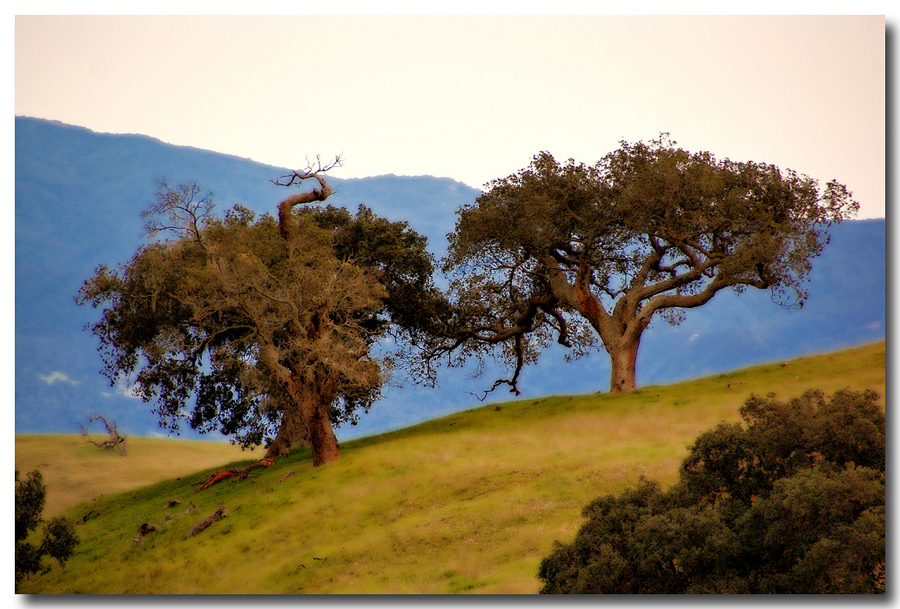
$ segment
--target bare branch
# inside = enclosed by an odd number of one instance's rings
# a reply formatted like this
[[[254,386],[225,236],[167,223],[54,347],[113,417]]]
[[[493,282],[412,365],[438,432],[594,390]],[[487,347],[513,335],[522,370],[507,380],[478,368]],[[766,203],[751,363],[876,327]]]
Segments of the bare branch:
[[[295,171],[273,182],[275,185],[288,187],[295,184],[299,184],[308,179],[315,179],[320,185],[320,189],[314,189],[310,192],[296,194],[284,199],[278,206],[279,216],[279,229],[282,237],[287,243],[292,243],[295,232],[295,228],[291,218],[291,212],[294,206],[326,200],[332,193],[332,189],[325,179],[323,174],[342,164],[339,156],[331,163],[323,166],[317,155],[317,163],[315,167],[309,162],[305,171]]]
[[[343,166],[340,155],[336,156],[334,161],[323,166],[319,154],[316,159],[316,163],[314,166],[307,157],[307,167],[303,170],[296,170],[289,174],[282,176],[277,180],[271,180],[275,185],[287,187],[311,178],[317,178],[318,174],[326,173],[336,167]]]
[[[210,215],[214,207],[212,192],[205,192],[195,183],[183,184],[176,188],[171,188],[165,179],[160,179],[157,184],[156,202],[142,212],[145,222],[145,229],[150,236],[154,237],[163,232],[174,232],[179,238],[186,236],[202,244],[201,235],[202,225]]]
[[[89,422],[93,423],[98,420],[102,421],[109,437],[106,441],[99,442],[92,440],[87,430],[83,425],[79,424],[81,431],[81,435],[85,437],[87,442],[101,448],[105,449],[116,448],[122,456],[126,456],[125,442],[127,436],[123,436],[119,434],[116,422],[110,423],[104,416],[98,414],[90,417]]]

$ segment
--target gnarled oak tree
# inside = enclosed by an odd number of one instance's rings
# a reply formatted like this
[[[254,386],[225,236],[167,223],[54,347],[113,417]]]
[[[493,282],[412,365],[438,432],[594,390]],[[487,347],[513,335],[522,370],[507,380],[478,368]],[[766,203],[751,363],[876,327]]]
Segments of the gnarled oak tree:
[[[802,305],[806,295],[801,284],[811,268],[810,262],[829,241],[824,229],[856,212],[858,206],[845,186],[833,181],[821,188],[813,178],[763,163],[718,160],[709,152],[692,153],[680,148],[665,134],[650,143],[626,143],[591,167],[571,160],[561,165],[548,152],[536,155],[529,167],[510,177],[493,181],[475,203],[460,209],[444,270],[456,275],[450,290],[455,314],[445,325],[443,336],[426,354],[433,360],[449,353],[461,359],[499,349],[515,368],[511,378],[500,380],[516,391],[519,372],[553,338],[579,355],[595,347],[598,338],[612,360],[610,392],[636,389],[636,359],[641,336],[655,315],[676,323],[683,317],[683,310],[703,305],[722,289],[741,291],[749,287],[770,290],[778,303]]]
[[[107,377],[114,383],[126,376],[144,400],[154,402],[162,424],[177,430],[181,418],[200,431],[219,430],[244,445],[268,443],[267,458],[284,455],[297,445],[310,445],[315,466],[339,458],[333,425],[354,420],[377,399],[391,362],[373,354],[373,344],[388,333],[414,335],[420,318],[410,294],[430,289],[432,262],[424,240],[404,223],[384,220],[362,206],[355,216],[340,208],[303,205],[324,200],[332,193],[320,169],[296,173],[278,184],[288,186],[315,178],[321,187],[286,198],[278,207],[278,219],[266,214],[257,220],[250,210],[237,205],[222,218],[213,217],[211,197],[195,185],[159,188],[156,204],[146,213],[151,234],[166,233],[172,238],[147,244],[117,273],[102,265],[80,290],[78,303],[104,307],[101,319],[91,328],[99,338]]]

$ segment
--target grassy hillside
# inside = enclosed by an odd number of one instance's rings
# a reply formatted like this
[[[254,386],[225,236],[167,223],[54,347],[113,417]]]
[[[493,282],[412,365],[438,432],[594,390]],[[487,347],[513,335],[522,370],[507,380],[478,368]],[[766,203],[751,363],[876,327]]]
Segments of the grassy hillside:
[[[81,542],[68,564],[26,584],[27,593],[532,593],[540,587],[535,575],[540,560],[551,550],[554,539],[570,540],[581,523],[581,508],[594,497],[633,485],[642,474],[670,485],[688,445],[698,433],[724,420],[738,420],[738,408],[751,393],[791,397],[813,387],[830,393],[839,388],[872,389],[885,394],[885,344],[881,343],[846,351],[758,367],[669,386],[649,386],[634,394],[566,396],[494,404],[395,432],[344,443],[340,460],[314,470],[307,451],[281,460],[272,468],[255,470],[246,481],[227,480],[201,492],[193,490],[213,471],[209,468],[116,495],[107,495],[66,510],[66,516],[79,520],[91,510],[100,514],[77,527]],[[222,505],[229,516],[192,538],[186,533]],[[142,539],[137,529],[146,521],[161,528]],[[168,457],[178,460],[178,448],[167,444]],[[79,456],[68,464],[73,471],[84,467]]]
[[[226,442],[198,441],[128,437],[126,441],[127,456],[122,457],[116,449],[105,450],[89,444],[79,435],[17,435],[15,439],[15,468],[23,475],[39,467],[48,490],[44,516],[54,516],[76,505],[102,496],[134,489],[167,479],[194,473],[201,469],[219,466],[248,457],[248,453]],[[95,441],[105,440],[104,433],[92,435]]]

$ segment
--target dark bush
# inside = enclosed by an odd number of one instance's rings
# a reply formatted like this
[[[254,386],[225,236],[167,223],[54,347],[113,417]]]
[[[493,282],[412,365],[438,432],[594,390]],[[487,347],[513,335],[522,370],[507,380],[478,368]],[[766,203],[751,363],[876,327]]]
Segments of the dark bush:
[[[31,534],[41,524],[46,492],[41,473],[37,469],[27,475],[25,481],[20,481],[18,471],[15,472],[16,491],[15,504],[15,580],[17,592],[20,583],[27,575],[48,572],[50,568],[43,563],[44,555],[56,559],[62,566],[73,553],[77,540],[72,523],[61,517],[53,518],[45,525],[40,542],[36,544],[28,541]]]
[[[679,483],[664,493],[656,483],[641,479],[635,488],[594,500],[583,510],[586,521],[571,544],[560,544],[542,561],[538,576],[544,583],[541,593],[884,593],[885,561],[885,417],[874,392],[837,391],[828,401],[822,393],[813,391],[786,402],[752,396],[740,410],[746,425],[723,424],[698,436],[681,466]]]

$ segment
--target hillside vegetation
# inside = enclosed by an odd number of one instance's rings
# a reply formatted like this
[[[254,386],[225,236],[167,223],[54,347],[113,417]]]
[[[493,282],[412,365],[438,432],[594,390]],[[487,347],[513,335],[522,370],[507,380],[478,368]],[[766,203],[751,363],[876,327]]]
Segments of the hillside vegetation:
[[[49,490],[44,511],[45,518],[55,516],[74,506],[102,496],[131,490],[171,478],[192,474],[201,469],[219,466],[247,457],[247,453],[227,442],[199,441],[137,437],[128,437],[126,441],[127,456],[122,457],[116,449],[104,450],[88,443],[80,435],[44,435],[22,434],[15,437],[15,467],[22,475],[38,467]],[[93,440],[104,441],[103,433],[91,436]]]
[[[829,394],[840,388],[885,392],[885,346],[884,342],[839,352],[770,364],[667,386],[648,386],[633,394],[562,396],[493,404],[394,432],[344,443],[340,460],[314,470],[308,450],[280,460],[271,468],[254,470],[246,481],[227,480],[195,493],[215,468],[179,455],[178,442],[165,443],[166,461],[196,463],[192,474],[159,481],[159,474],[116,472],[136,483],[153,483],[116,495],[105,494],[63,511],[70,519],[87,521],[76,528],[81,541],[68,564],[27,582],[22,591],[36,593],[279,593],[535,593],[541,587],[536,575],[540,560],[551,551],[554,539],[569,541],[581,524],[581,508],[597,496],[635,485],[642,474],[667,486],[676,480],[678,466],[696,435],[722,421],[739,421],[738,409],[751,393],[789,398],[815,387]],[[86,459],[90,451],[76,451],[59,477],[89,470],[102,481],[105,471]],[[222,506],[228,517],[195,536],[187,536],[193,527]],[[37,462],[27,453],[36,443],[17,444],[17,463]],[[138,529],[146,522],[160,529],[143,537]],[[105,491],[84,485],[84,496]],[[53,477],[46,477],[49,493],[54,494]],[[110,461],[133,459],[110,454]]]

